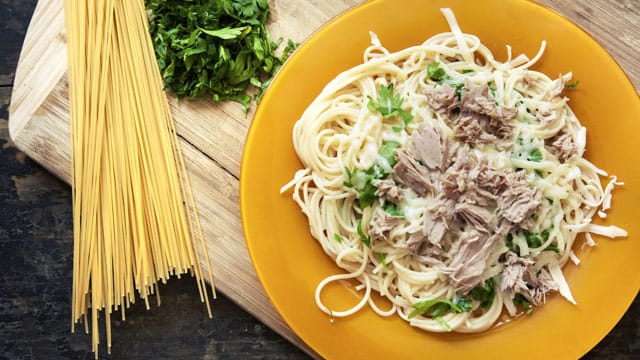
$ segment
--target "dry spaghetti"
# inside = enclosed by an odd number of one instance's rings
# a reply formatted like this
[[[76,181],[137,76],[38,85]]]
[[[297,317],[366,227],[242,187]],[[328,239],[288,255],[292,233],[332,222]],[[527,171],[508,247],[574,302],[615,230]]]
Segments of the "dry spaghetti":
[[[135,301],[137,292],[149,309],[149,297],[155,293],[160,304],[157,281],[166,282],[171,276],[189,273],[195,276],[201,297],[211,317],[211,312],[204,274],[198,259],[200,252],[210,267],[201,227],[185,164],[152,47],[143,1],[111,0],[87,1],[65,0],[65,20],[68,50],[72,157],[72,175],[74,226],[74,254],[72,308],[72,331],[77,322],[83,319],[88,332],[87,316],[90,311],[93,349],[97,358],[99,339],[99,312],[105,315],[107,350],[111,347],[110,314],[119,309],[125,320],[125,308]],[[213,276],[209,266],[208,279],[213,288]]]

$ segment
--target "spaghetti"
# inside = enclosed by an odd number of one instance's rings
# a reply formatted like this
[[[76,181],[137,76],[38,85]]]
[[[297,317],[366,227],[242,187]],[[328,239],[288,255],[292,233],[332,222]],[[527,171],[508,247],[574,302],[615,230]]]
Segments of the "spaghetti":
[[[570,72],[554,80],[530,68],[542,57],[545,42],[532,60],[523,55],[513,58],[508,46],[508,60],[499,63],[476,36],[462,33],[450,9],[442,9],[452,32],[437,34],[421,44],[391,54],[372,33],[372,44],[365,50],[363,63],[338,75],[320,92],[293,127],[293,145],[304,166],[281,191],[293,190],[293,197],[308,219],[312,236],[345,273],[329,276],[318,284],[315,297],[319,309],[333,317],[349,316],[368,304],[381,316],[399,315],[413,326],[430,331],[481,332],[493,326],[505,308],[511,317],[545,303],[547,294],[556,290],[570,302],[575,303],[561,269],[569,260],[578,261],[572,249],[578,233],[597,234],[612,237],[627,236],[621,228],[591,224],[593,215],[606,215],[614,185],[621,185],[614,176],[604,190],[600,178],[608,175],[585,159],[586,133],[562,94],[571,78]],[[322,300],[322,291],[329,282],[355,278],[363,295],[357,305],[345,310],[328,308]],[[391,308],[383,311],[370,298],[372,289],[391,302]]]
[[[72,332],[78,321],[84,319],[85,329],[88,333],[88,316],[90,308],[93,350],[98,357],[99,331],[99,311],[105,314],[107,349],[111,348],[110,314],[118,309],[125,320],[125,308],[135,301],[136,291],[149,309],[149,297],[155,293],[160,304],[157,281],[165,282],[173,275],[189,273],[195,276],[200,294],[210,316],[211,312],[204,274],[198,259],[198,251],[209,261],[186,168],[153,50],[143,1],[103,0],[92,2],[65,0],[65,22],[68,46],[74,228],[74,253],[72,307]],[[209,266],[208,279],[213,288],[213,276]]]

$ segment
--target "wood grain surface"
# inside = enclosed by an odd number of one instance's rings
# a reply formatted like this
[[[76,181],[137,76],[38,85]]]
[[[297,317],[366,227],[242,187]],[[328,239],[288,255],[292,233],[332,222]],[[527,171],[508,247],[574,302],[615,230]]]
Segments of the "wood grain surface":
[[[238,195],[240,165],[244,141],[255,107],[245,117],[239,104],[227,103],[215,106],[208,100],[178,102],[171,98],[171,105],[181,138],[201,216],[218,289],[277,332],[310,354],[315,355],[284,323],[267,298],[255,273],[246,249],[242,232]],[[39,0],[26,36],[15,77],[9,112],[9,130],[14,143],[29,156],[65,182],[70,181],[70,159],[66,65],[66,53],[62,6],[63,0]],[[640,1],[631,0],[563,1],[538,1],[573,21],[594,37],[619,63],[636,88],[640,89],[640,59],[637,55],[640,48]],[[269,28],[274,37],[282,36],[300,42],[327,21],[358,2],[351,0],[301,1],[292,0],[270,1],[272,12]]]

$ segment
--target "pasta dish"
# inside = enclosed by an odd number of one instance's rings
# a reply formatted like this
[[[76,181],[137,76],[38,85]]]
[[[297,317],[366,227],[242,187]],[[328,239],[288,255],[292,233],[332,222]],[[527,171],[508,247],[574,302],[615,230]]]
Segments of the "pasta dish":
[[[585,237],[585,244],[595,245],[592,233],[614,238],[628,235],[622,228],[592,224],[593,216],[606,217],[614,186],[623,184],[585,159],[586,131],[568,105],[567,89],[575,86],[570,72],[555,79],[531,69],[544,53],[545,41],[535,57],[513,56],[507,45],[507,61],[499,62],[477,36],[462,33],[450,9],[442,9],[452,31],[433,36],[421,44],[391,53],[372,32],[370,45],[364,52],[364,62],[338,75],[319,94],[293,126],[293,144],[303,166],[280,192],[292,191],[292,196],[308,219],[312,236],[344,272],[327,277],[317,285],[315,297],[319,309],[333,317],[349,316],[368,305],[381,316],[399,315],[413,326],[430,331],[481,332],[491,327],[504,312],[511,316],[528,313],[545,302],[549,293],[556,292],[575,304],[561,268],[569,261],[580,262],[572,249],[578,234]],[[330,309],[320,296],[327,283],[354,278],[361,298],[351,309]],[[380,306],[371,299],[372,290],[388,300],[391,306]]]

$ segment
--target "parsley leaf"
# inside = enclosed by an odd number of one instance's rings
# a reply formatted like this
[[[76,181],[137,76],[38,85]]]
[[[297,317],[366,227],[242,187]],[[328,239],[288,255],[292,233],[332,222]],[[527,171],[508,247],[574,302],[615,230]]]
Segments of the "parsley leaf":
[[[534,149],[529,152],[528,157],[528,159],[529,161],[538,162],[542,161],[543,156],[541,151],[537,148]]]
[[[403,127],[407,125],[413,119],[413,115],[406,111],[401,109],[402,104],[404,100],[399,94],[394,94],[394,84],[392,83],[387,86],[381,86],[378,93],[378,99],[374,100],[371,96],[368,96],[369,101],[367,105],[370,110],[380,112],[385,119],[397,116],[401,117],[403,123]]]
[[[384,253],[378,253],[378,259],[380,263],[381,265],[382,263],[383,268],[387,269],[386,256],[386,254]]]
[[[363,243],[363,244],[369,248],[371,248],[371,239],[370,237],[365,235],[362,229],[362,220],[358,220],[357,227],[357,232],[360,237],[360,239]]]
[[[558,254],[560,253],[560,249],[555,245],[549,245],[543,250],[546,251],[552,251]]]
[[[344,239],[340,234],[336,233],[334,233],[333,237],[336,242],[341,243],[345,240]]]
[[[552,227],[548,228],[550,229],[546,229],[541,232],[530,232],[526,230],[522,230],[516,233],[517,236],[522,236],[524,237],[529,248],[539,248],[549,239],[550,233]],[[519,248],[513,241],[513,234],[507,234],[505,244],[508,249],[516,253],[519,253]],[[554,245],[548,245],[544,250],[554,251],[559,253],[559,249]]]
[[[242,34],[247,30],[251,29],[248,25],[243,27],[239,27],[233,28],[227,27],[219,29],[213,30],[209,30],[198,28],[199,30],[208,35],[216,37],[227,40],[236,38]]]
[[[531,314],[533,311],[533,307],[529,302],[522,294],[518,293],[513,299],[513,303],[517,306],[524,310],[527,315]]]
[[[380,148],[378,152],[380,156],[386,160],[390,167],[394,166],[396,162],[395,155],[395,150],[401,145],[397,142],[393,141],[386,141]]]
[[[522,230],[525,238],[527,242],[528,247],[532,248],[536,248],[541,247],[543,243],[547,241],[550,233],[548,229],[546,229],[539,233],[532,233],[526,230]]]
[[[471,300],[465,297],[455,296],[452,301],[461,311],[462,312],[467,312],[472,310],[473,306],[473,304]]]
[[[459,306],[450,300],[442,299],[435,299],[429,300],[421,301],[414,303],[411,308],[412,309],[408,316],[410,318],[412,318],[421,315],[428,315],[433,318],[437,317],[447,312],[458,313],[465,311]]]
[[[469,294],[473,300],[479,301],[481,307],[486,309],[490,308],[492,304],[495,297],[495,291],[494,286],[495,284],[493,278],[489,278],[481,285],[476,286],[471,290]]]
[[[436,316],[435,318],[434,316],[434,320],[438,322],[440,326],[442,326],[445,330],[450,331],[452,331],[452,329],[450,325],[441,317],[440,316]]]
[[[444,69],[440,67],[440,63],[438,62],[431,62],[427,67],[427,75],[430,79],[435,81],[437,82],[441,82],[446,79],[445,78],[447,74],[446,73]]]
[[[396,204],[389,202],[385,202],[383,206],[383,210],[387,213],[392,216],[399,217],[403,217],[405,216],[403,211]]]
[[[432,62],[427,67],[427,77],[441,85],[446,82],[450,86],[455,89],[456,96],[460,101],[464,88],[464,81],[461,79],[455,79],[448,75],[445,70],[441,67],[439,62]],[[465,74],[472,72],[474,70],[463,70],[462,73]]]
[[[573,89],[577,87],[579,85],[580,81],[578,80],[574,81],[576,82],[566,84],[565,87],[569,89]]]

